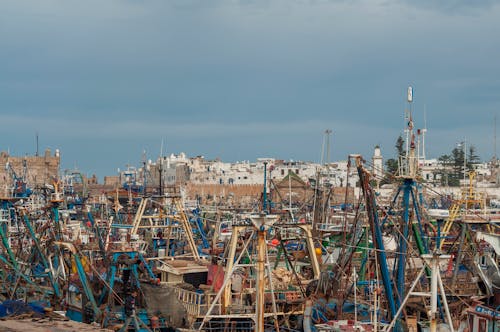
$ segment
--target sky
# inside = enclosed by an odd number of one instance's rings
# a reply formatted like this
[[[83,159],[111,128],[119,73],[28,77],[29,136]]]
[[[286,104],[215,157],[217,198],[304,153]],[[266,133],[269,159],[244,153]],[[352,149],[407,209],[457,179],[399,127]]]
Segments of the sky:
[[[148,159],[155,159],[161,154],[180,153],[231,162],[265,157],[320,162],[325,129],[331,129],[330,160],[345,160],[350,153],[359,153],[370,159],[375,145],[380,145],[384,159],[394,157],[396,139],[404,130],[407,86],[413,86],[413,116],[416,128],[427,127],[426,154],[428,158],[448,153],[463,140],[475,146],[482,160],[489,160],[495,153],[495,118],[500,108],[500,2],[488,0],[219,0],[43,0],[0,0],[0,150],[19,156],[35,153],[38,133],[40,152],[48,148],[61,150],[62,169],[77,168],[85,174],[113,175],[128,164],[140,166],[144,151]]]

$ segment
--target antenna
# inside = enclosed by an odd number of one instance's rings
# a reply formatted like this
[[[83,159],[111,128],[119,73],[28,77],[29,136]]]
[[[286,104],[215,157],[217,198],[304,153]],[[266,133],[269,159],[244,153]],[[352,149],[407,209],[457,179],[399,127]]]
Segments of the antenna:
[[[425,146],[425,138],[427,130],[426,110],[426,104],[424,104],[424,128],[421,130],[422,134],[422,158],[424,161],[424,163],[426,159]]]
[[[163,150],[164,140],[162,137],[160,151],[160,155],[159,172],[159,193],[161,197],[163,194],[163,173],[162,175],[163,169]]]
[[[330,129],[326,129],[324,133],[321,155],[321,165],[328,164],[330,161],[330,136],[332,132],[332,130]]]
[[[38,158],[39,154],[39,135],[37,131],[36,133],[36,155]]]
[[[418,147],[415,146],[415,139],[413,119],[412,113],[413,105],[412,106],[413,98],[413,90],[411,86],[409,86],[407,92],[407,98],[408,106],[405,110],[405,117],[406,125],[405,123],[406,143],[406,147],[405,156],[400,158],[400,176],[404,178],[415,178],[418,166],[418,162],[419,154]],[[415,148],[417,148],[417,155],[415,155]]]
[[[332,130],[331,129],[327,129],[325,132],[327,141],[326,144],[326,162],[327,164],[330,163],[330,135],[332,134]]]
[[[163,137],[161,141],[160,152],[160,157],[164,156],[163,155],[163,149],[164,141]]]
[[[497,148],[496,144],[497,140],[497,136],[496,132],[497,126],[497,117],[495,113],[494,118],[494,164],[496,168],[497,152]]]
[[[147,191],[147,186],[146,167],[147,163],[146,158],[146,149],[143,149],[142,161],[143,163],[143,185],[144,195],[146,195]]]
[[[406,135],[405,144],[406,145],[405,149],[405,153],[406,157],[408,157],[410,144],[410,141],[413,129],[412,111],[413,91],[411,86],[409,86],[407,92],[407,99],[408,107],[405,111],[405,131]]]

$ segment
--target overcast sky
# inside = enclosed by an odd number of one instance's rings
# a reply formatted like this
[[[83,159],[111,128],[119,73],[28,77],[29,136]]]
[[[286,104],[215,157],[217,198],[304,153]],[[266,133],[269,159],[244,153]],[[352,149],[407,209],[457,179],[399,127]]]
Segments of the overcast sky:
[[[39,132],[40,149],[61,149],[63,168],[77,167],[87,174],[112,175],[127,164],[140,165],[144,149],[149,160],[158,157],[163,139],[165,154],[186,152],[188,156],[202,155],[227,161],[254,160],[258,157],[320,161],[324,129],[332,129],[331,160],[345,159],[349,153],[360,153],[369,158],[376,144],[380,144],[385,158],[395,155],[394,142],[403,129],[407,85],[414,87],[414,115],[416,128],[424,127],[424,108],[427,115],[427,157],[436,157],[449,152],[463,139],[476,146],[482,160],[489,160],[494,154],[494,116],[500,108],[500,8],[498,1],[462,0],[344,0],[151,0],[79,0],[0,0],[0,150],[9,150],[12,155],[34,154],[35,136]]]

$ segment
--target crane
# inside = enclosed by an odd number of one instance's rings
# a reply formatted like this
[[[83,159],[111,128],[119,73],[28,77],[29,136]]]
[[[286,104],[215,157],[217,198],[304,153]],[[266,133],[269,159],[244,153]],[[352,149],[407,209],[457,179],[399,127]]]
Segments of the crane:
[[[23,159],[23,175],[19,177],[9,161],[5,165],[6,170],[10,175],[12,177],[14,186],[13,187],[13,197],[20,198],[24,198],[29,197],[32,193],[32,189],[28,188],[26,179],[27,177],[27,163],[26,159]]]

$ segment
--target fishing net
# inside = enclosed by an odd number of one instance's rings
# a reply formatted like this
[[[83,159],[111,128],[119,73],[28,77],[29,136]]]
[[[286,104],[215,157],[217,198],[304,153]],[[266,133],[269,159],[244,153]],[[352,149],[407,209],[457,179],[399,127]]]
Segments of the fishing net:
[[[187,326],[187,312],[184,306],[177,298],[176,294],[172,288],[142,284],[141,289],[144,294],[148,315],[155,316],[166,319],[170,326],[178,328]]]

